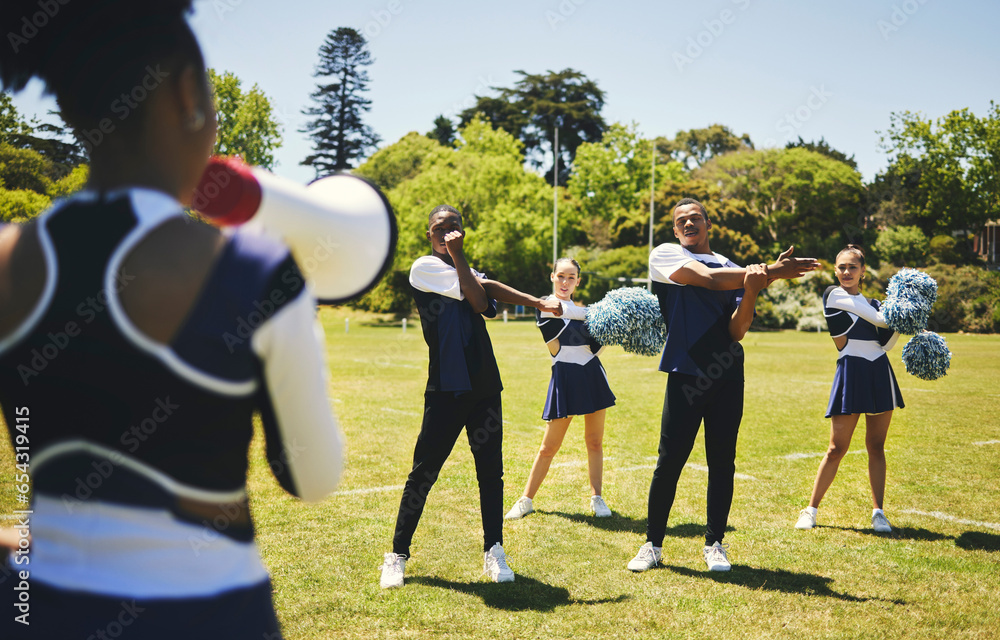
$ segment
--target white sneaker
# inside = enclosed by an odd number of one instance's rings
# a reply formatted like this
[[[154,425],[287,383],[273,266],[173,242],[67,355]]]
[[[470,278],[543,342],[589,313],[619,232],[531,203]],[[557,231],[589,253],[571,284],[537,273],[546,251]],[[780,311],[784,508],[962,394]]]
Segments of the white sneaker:
[[[731,565],[727,557],[726,550],[729,545],[723,545],[719,542],[715,542],[713,546],[705,546],[703,550],[705,561],[710,571],[730,571]]]
[[[484,567],[483,572],[494,582],[513,582],[515,579],[515,573],[507,566],[505,551],[499,543],[496,543],[490,550],[484,554]]]
[[[892,528],[887,518],[882,512],[873,514],[872,519],[872,524],[873,528],[876,533],[892,533]]]
[[[505,519],[519,519],[533,512],[533,508],[532,499],[522,495],[514,504],[510,511],[505,515]]]
[[[816,515],[807,508],[800,511],[799,517],[795,525],[795,528],[801,530],[808,530],[814,528],[816,525]]]
[[[384,562],[381,567],[381,575],[380,584],[383,589],[402,587],[404,582],[404,575],[405,565],[407,558],[406,556],[393,553],[384,553]]]
[[[612,512],[600,495],[595,495],[591,497],[590,507],[596,518],[597,517],[608,517],[612,516]]]
[[[634,572],[642,572],[654,568],[659,564],[661,556],[661,548],[653,547],[652,542],[646,542],[640,549],[636,556],[628,563],[627,568]]]

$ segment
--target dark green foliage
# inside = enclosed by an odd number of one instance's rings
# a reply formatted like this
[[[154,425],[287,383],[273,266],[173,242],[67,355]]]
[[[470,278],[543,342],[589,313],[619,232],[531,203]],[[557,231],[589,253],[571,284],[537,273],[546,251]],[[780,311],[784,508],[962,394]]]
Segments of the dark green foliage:
[[[505,130],[523,143],[526,159],[538,169],[548,162],[546,153],[551,154],[554,147],[555,129],[559,129],[559,185],[566,185],[578,146],[585,142],[598,142],[603,135],[606,125],[600,113],[604,104],[604,94],[594,81],[589,79],[581,72],[568,68],[558,72],[549,71],[545,74],[530,74],[520,70],[516,71],[522,78],[511,88],[494,87],[500,94],[494,97],[477,96],[477,103],[460,114],[462,127],[480,113],[493,127]],[[547,180],[551,185],[553,166],[548,166]]]
[[[725,125],[714,124],[704,128],[679,131],[673,140],[663,138],[657,139],[657,150],[664,158],[665,163],[671,159],[683,163],[687,168],[692,169],[702,166],[711,158],[735,151],[752,150],[754,146],[748,134],[737,135]]]
[[[217,140],[213,152],[222,155],[238,155],[249,165],[271,169],[275,166],[274,151],[282,145],[281,128],[275,116],[270,100],[256,84],[247,91],[241,90],[241,80],[234,74],[228,71],[219,76],[213,69],[208,69],[208,77],[214,93],[217,112],[218,126]]]
[[[427,137],[436,141],[443,146],[450,147],[454,144],[456,136],[456,132],[453,124],[451,120],[443,115],[439,115],[434,121],[434,129],[427,133]]]
[[[320,49],[320,59],[313,76],[324,79],[328,84],[319,84],[311,96],[317,105],[302,111],[313,118],[301,132],[308,133],[313,140],[314,153],[303,160],[300,164],[313,167],[318,177],[349,169],[381,140],[371,127],[363,123],[362,116],[370,110],[371,101],[363,96],[368,89],[369,77],[365,68],[373,63],[365,38],[356,29],[341,27],[330,33]]]
[[[806,142],[800,135],[797,141],[791,141],[786,144],[785,149],[798,148],[804,148],[808,150],[820,153],[845,164],[856,170],[858,165],[854,159],[853,154],[850,156],[830,146],[825,139],[825,137],[821,137],[818,142],[812,141]]]
[[[902,226],[883,230],[873,246],[881,261],[893,264],[898,267],[907,266],[914,268],[925,266],[929,243],[927,238],[917,226]]]
[[[575,299],[585,304],[591,304],[600,300],[609,290],[622,287],[645,286],[631,282],[633,278],[648,278],[648,248],[643,246],[625,246],[604,251],[572,250],[566,254],[574,258],[581,264],[582,274],[581,284],[577,288]]]

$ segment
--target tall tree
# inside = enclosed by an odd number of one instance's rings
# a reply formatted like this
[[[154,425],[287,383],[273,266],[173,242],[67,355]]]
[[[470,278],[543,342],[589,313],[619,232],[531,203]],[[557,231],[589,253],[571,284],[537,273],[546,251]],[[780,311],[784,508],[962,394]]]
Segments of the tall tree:
[[[16,108],[10,95],[2,91],[0,95],[0,142],[8,144],[17,149],[31,150],[39,154],[49,161],[47,172],[50,178],[59,179],[71,173],[73,169],[86,161],[86,154],[82,145],[75,138],[71,130],[64,124],[41,123],[35,118],[29,123],[20,114]],[[49,115],[59,115],[53,111]]]
[[[639,137],[634,124],[628,126],[615,122],[607,130],[599,143],[584,143],[578,148],[572,175],[569,180],[568,191],[579,204],[580,225],[589,232],[590,242],[599,246],[619,243],[616,231],[626,220],[648,221],[653,141]],[[661,185],[667,180],[682,180],[686,172],[678,161],[656,164],[656,185]],[[646,239],[644,235],[639,242],[645,247]],[[606,229],[605,237],[601,237],[601,229]],[[568,223],[572,221],[572,215],[566,216]]]
[[[1000,217],[1000,105],[992,102],[986,117],[979,118],[967,109],[956,110],[934,122],[917,113],[905,112],[891,114],[891,128],[882,136],[882,146],[889,155],[890,164],[882,179],[902,185],[908,224],[917,224],[928,237],[942,233],[976,231],[986,221]]]
[[[746,203],[748,212],[756,219],[756,233],[766,256],[791,244],[796,245],[798,255],[821,257],[833,256],[853,232],[863,192],[861,174],[846,164],[819,153],[800,148],[788,149],[768,149],[730,153],[715,157],[691,175],[695,178],[719,185],[722,197],[739,199]],[[771,240],[771,246],[763,243],[764,238]]]
[[[281,127],[274,115],[274,110],[269,99],[256,84],[248,91],[242,91],[240,79],[230,71],[220,75],[210,68],[208,74],[215,98],[218,121],[218,131],[214,153],[226,155],[238,155],[248,164],[271,169],[275,166],[274,151],[282,145]]]
[[[349,168],[379,143],[380,139],[370,127],[362,122],[362,115],[370,110],[372,102],[363,95],[368,89],[369,77],[365,68],[373,63],[365,38],[354,28],[341,27],[329,34],[319,51],[320,59],[313,77],[330,79],[328,84],[319,84],[311,96],[318,104],[305,110],[303,114],[315,117],[301,132],[309,134],[313,140],[314,152],[300,164],[314,167],[317,177]]]
[[[657,140],[657,148],[660,154],[681,162],[689,169],[694,169],[703,165],[713,157],[734,151],[752,150],[754,147],[749,135],[745,133],[738,136],[726,126],[719,124],[714,124],[704,128],[679,131],[673,140],[661,139]]]
[[[451,119],[443,115],[439,115],[434,121],[434,129],[427,133],[427,137],[438,142],[442,145],[448,147],[453,146],[456,136],[456,132]]]
[[[857,170],[857,164],[853,155],[850,156],[832,147],[823,137],[818,141],[805,141],[800,135],[797,141],[789,141],[784,148],[788,149],[797,148],[802,148],[822,154],[846,164]]]
[[[558,72],[549,71],[545,74],[529,74],[521,70],[515,72],[522,77],[512,88],[493,87],[500,95],[493,97],[477,97],[476,104],[459,114],[463,127],[480,113],[494,127],[505,130],[523,143],[527,160],[539,169],[552,158],[557,128],[559,144],[559,184],[565,185],[575,159],[577,149],[583,142],[599,142],[606,128],[601,112],[604,104],[604,92],[581,72],[568,68]],[[547,169],[548,179],[551,183],[553,165]]]

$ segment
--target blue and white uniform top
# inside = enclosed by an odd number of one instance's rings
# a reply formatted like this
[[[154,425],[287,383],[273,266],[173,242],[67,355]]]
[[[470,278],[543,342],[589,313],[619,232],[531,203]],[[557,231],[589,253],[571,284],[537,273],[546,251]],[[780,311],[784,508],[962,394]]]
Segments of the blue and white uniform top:
[[[665,243],[654,248],[649,257],[649,275],[652,282],[652,291],[658,297],[661,313],[667,328],[667,335],[659,371],[728,380],[743,380],[744,354],[740,343],[732,340],[729,330],[729,323],[743,296],[743,289],[720,291],[675,282],[671,277],[677,270],[692,261],[698,261],[710,268],[740,268],[722,254],[695,254],[676,243]]]
[[[549,312],[543,312],[536,309],[536,323],[547,345],[558,339],[558,351],[552,355],[552,362],[568,362],[581,365],[585,364],[600,354],[604,346],[591,336],[585,325],[586,307],[577,305],[574,301],[559,300],[562,307],[562,316],[558,317]],[[558,299],[554,296],[547,296],[547,300]]]
[[[857,356],[872,361],[884,356],[886,352],[892,349],[900,335],[889,328],[880,310],[879,301],[866,299],[860,294],[849,294],[842,287],[834,285],[827,288],[823,295],[824,311],[831,337],[848,336],[848,342],[840,352],[838,357]]]
[[[560,300],[562,307],[562,316],[558,317],[551,313],[536,310],[536,323],[549,347],[552,360],[552,371],[542,418],[547,421],[575,415],[587,415],[614,405],[616,399],[609,386],[606,373],[597,357],[604,347],[591,336],[585,324],[586,309],[570,301]],[[558,299],[551,295],[548,299]]]
[[[484,398],[499,394],[503,389],[491,342],[483,317],[494,318],[497,314],[496,300],[488,299],[486,308],[481,314],[474,311],[462,291],[457,270],[435,255],[419,257],[412,265],[409,278],[412,293],[420,315],[422,330],[429,354],[427,392],[471,393],[476,397]],[[486,275],[470,268],[476,279],[485,280]]]
[[[123,288],[143,285],[121,267],[129,252],[161,224],[186,217],[180,204],[164,194],[147,189],[126,189],[104,194],[85,192],[57,204],[35,222],[45,260],[46,280],[42,296],[23,323],[0,341],[0,401],[13,443],[27,415],[33,485],[31,579],[59,589],[133,598],[201,598],[267,582],[267,574],[254,543],[245,487],[254,411],[261,413],[269,465],[284,489],[310,502],[322,499],[336,488],[343,465],[342,436],[330,407],[322,336],[315,319],[315,304],[289,251],[275,241],[238,232],[229,237],[186,320],[168,345],[153,340],[132,323],[119,298]]]
[[[827,288],[823,296],[824,310],[830,335],[834,337],[846,337],[847,341],[839,353],[826,416],[867,413],[874,414],[904,407],[903,400],[886,352],[896,344],[899,334],[888,327],[880,310],[879,301],[866,299],[860,294],[851,295],[841,287],[835,285]]]

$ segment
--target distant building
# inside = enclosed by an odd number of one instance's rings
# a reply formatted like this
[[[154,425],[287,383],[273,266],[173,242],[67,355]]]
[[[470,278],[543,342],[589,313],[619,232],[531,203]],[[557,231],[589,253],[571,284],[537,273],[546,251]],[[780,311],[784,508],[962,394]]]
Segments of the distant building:
[[[986,260],[989,264],[996,265],[1000,260],[1000,225],[1000,221],[995,220],[987,222],[981,230],[973,237],[973,248],[975,252]]]

